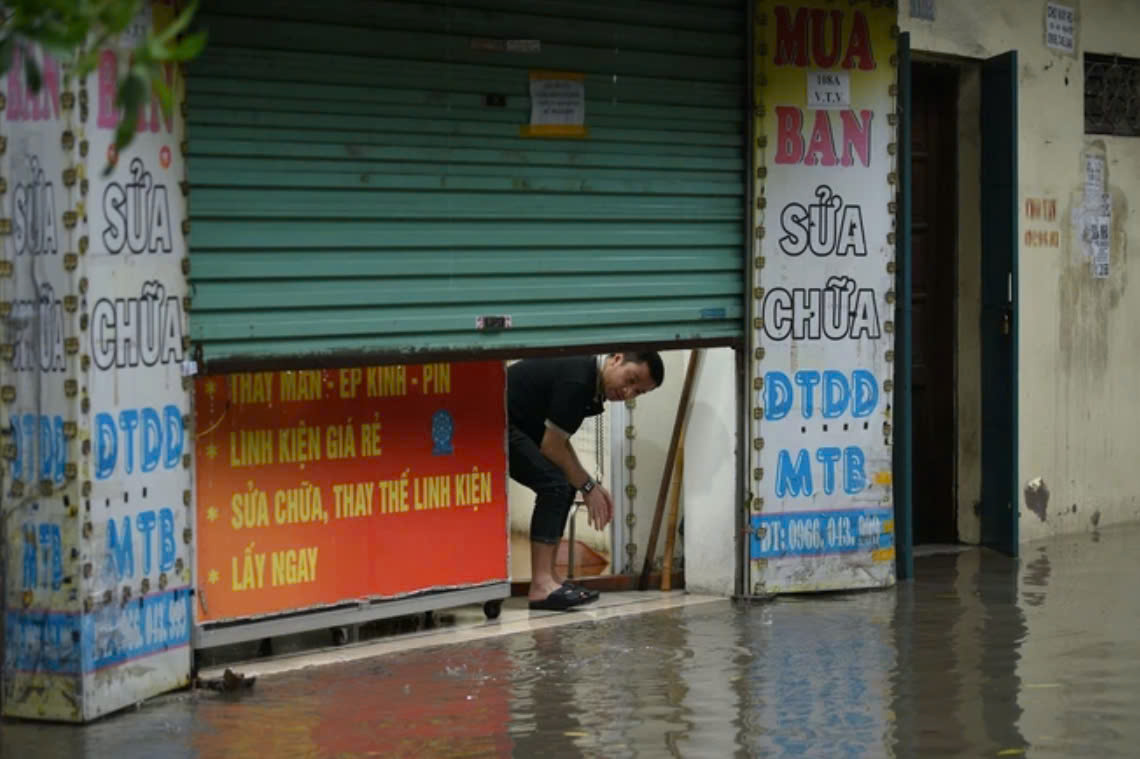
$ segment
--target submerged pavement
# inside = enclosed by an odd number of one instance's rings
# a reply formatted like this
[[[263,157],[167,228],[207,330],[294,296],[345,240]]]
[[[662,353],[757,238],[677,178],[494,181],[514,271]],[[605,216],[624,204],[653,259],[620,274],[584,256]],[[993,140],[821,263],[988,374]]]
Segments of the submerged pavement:
[[[198,691],[167,696],[86,727],[0,722],[0,757],[132,759],[136,757],[543,757],[769,756],[774,757],[1134,757],[1140,755],[1140,525],[1025,545],[1020,563],[977,548],[916,558],[917,579],[883,591],[804,596],[751,606],[678,594],[614,594],[592,611],[533,616],[517,606],[492,623],[462,611],[449,626],[307,656],[268,660],[234,669],[262,674],[252,689],[233,694]]]

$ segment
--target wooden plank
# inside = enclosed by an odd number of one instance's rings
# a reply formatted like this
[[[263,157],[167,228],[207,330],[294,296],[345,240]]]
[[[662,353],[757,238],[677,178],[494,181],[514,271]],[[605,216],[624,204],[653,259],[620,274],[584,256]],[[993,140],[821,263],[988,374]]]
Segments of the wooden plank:
[[[640,590],[648,589],[648,580],[653,561],[672,474],[681,440],[681,434],[686,422],[692,395],[696,380],[696,376],[703,350],[697,349],[690,353],[688,366],[678,406],[659,491],[639,585]]]
[[[680,496],[683,485],[683,466],[684,462],[683,431],[682,434],[682,444],[678,451],[676,468],[673,480],[673,487],[670,498],[669,512],[666,524],[666,543],[663,558],[663,569],[661,575],[661,591],[667,591],[671,589],[672,568],[676,538]]]

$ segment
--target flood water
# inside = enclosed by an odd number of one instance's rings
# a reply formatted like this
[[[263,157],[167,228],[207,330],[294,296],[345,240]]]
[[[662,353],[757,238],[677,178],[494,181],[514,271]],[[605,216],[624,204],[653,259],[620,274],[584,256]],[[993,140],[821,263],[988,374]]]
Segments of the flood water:
[[[979,549],[917,559],[917,580],[883,591],[805,597],[752,606],[719,602],[656,613],[515,634],[470,644],[443,646],[261,679],[241,697],[205,692],[174,695],[84,728],[3,722],[0,756],[18,758],[251,757],[477,756],[560,757],[752,756],[791,757],[1137,757],[1140,748],[1140,528],[1131,527],[1024,546],[1020,563]]]

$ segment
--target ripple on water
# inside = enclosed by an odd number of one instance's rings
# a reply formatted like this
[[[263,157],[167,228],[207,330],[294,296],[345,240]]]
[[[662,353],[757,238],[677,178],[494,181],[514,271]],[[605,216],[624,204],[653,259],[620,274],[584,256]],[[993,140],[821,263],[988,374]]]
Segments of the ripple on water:
[[[227,756],[234,759],[299,756],[512,756],[527,757],[765,756],[852,757],[983,756],[1022,751],[1034,757],[1134,757],[1140,741],[1140,598],[1130,582],[1140,571],[1139,528],[1027,546],[1024,566],[979,550],[919,559],[916,580],[884,591],[797,597],[758,606],[714,604],[524,633],[458,646],[443,646],[259,680],[255,689],[239,699],[204,693],[163,700],[80,730],[9,722],[0,733],[0,756],[79,757]]]

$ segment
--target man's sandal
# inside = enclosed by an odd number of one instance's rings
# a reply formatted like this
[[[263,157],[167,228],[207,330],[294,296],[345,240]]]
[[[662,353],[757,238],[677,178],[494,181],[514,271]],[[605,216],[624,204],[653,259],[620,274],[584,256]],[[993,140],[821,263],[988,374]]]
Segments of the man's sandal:
[[[586,595],[575,589],[562,585],[544,599],[536,601],[532,599],[529,603],[529,609],[536,610],[565,611],[587,603],[590,599]]]
[[[587,602],[591,602],[597,600],[600,596],[600,592],[572,582],[568,580],[563,582],[563,587],[569,588],[584,594],[587,598]]]

